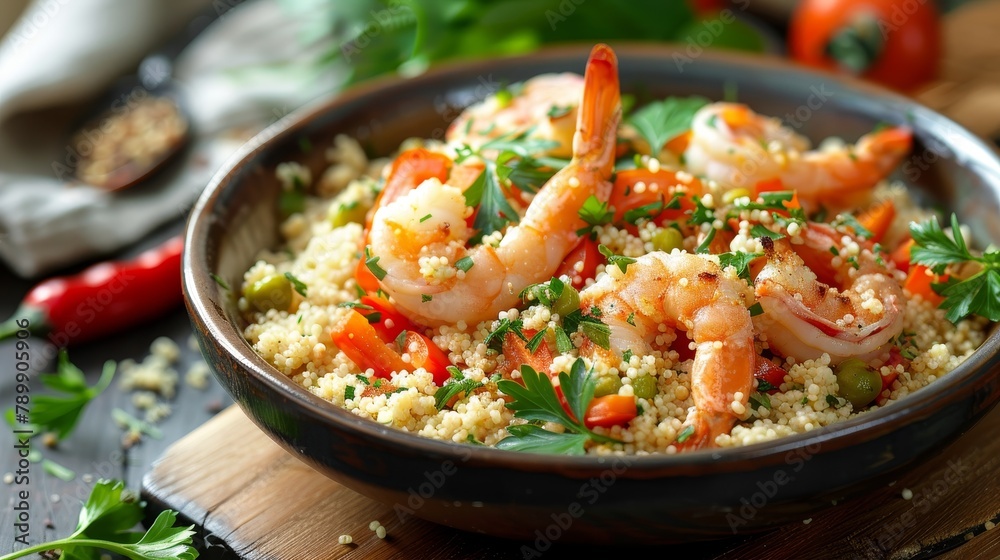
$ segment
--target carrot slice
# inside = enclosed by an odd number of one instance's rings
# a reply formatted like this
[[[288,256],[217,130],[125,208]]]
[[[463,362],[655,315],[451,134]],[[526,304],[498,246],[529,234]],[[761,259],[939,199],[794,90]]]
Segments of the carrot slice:
[[[896,211],[893,201],[886,199],[871,206],[856,217],[857,222],[868,230],[872,234],[870,241],[877,244],[885,235],[891,226],[896,215]]]
[[[936,306],[940,305],[944,299],[932,289],[932,284],[947,281],[947,274],[940,277],[932,273],[929,268],[923,265],[913,264],[911,266],[903,287],[913,295],[919,295]]]
[[[373,369],[376,377],[389,378],[391,373],[411,369],[394,350],[384,343],[375,329],[364,316],[356,311],[351,310],[346,320],[331,328],[331,337],[335,345],[352,361],[362,370]]]
[[[609,427],[626,424],[636,417],[637,413],[635,397],[612,394],[592,399],[585,414],[585,424],[589,429],[596,426]]]
[[[911,249],[915,242],[913,239],[908,239],[899,245],[890,255],[890,260],[895,264],[897,269],[908,273],[910,266],[910,255]]]

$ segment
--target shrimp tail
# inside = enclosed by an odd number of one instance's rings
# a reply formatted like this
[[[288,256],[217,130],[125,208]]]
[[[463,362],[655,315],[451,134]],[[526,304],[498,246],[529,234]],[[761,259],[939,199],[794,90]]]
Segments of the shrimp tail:
[[[617,147],[617,129],[621,119],[621,100],[617,56],[607,44],[598,44],[593,47],[586,67],[584,89],[573,144],[574,157],[593,166],[592,170],[608,177],[612,175],[615,159],[614,154]]]

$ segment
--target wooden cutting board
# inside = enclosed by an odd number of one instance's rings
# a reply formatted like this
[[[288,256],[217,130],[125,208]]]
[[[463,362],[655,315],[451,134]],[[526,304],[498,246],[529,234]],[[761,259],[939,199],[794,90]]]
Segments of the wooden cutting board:
[[[470,559],[522,558],[522,543],[466,533],[412,518],[398,520],[390,506],[372,501],[324,477],[273,443],[234,405],[170,447],[143,480],[143,493],[152,515],[170,507],[198,526],[207,549],[231,549],[220,557],[264,560],[401,558]],[[718,542],[654,549],[659,557],[666,549],[673,555],[690,559],[843,559],[923,559],[939,554],[946,560],[1000,558],[1000,500],[1000,407],[937,457],[913,468],[893,484],[874,491],[871,495],[828,508],[805,522],[767,533]],[[555,544],[546,556],[603,554],[615,558],[624,551]],[[368,525],[376,519],[387,529],[386,539],[379,539]],[[343,533],[354,537],[351,545],[337,544]],[[904,488],[912,492],[912,499],[903,499]]]

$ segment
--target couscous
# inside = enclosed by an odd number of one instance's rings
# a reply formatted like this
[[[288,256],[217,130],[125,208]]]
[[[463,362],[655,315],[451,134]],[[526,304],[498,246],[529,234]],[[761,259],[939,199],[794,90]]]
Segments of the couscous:
[[[960,281],[974,272],[968,263],[941,263],[927,257],[935,243],[962,246],[961,230],[941,230],[930,211],[915,206],[904,187],[884,180],[910,149],[910,133],[905,127],[884,127],[850,145],[832,138],[813,150],[803,137],[740,104],[681,97],[654,101],[622,118],[615,57],[607,46],[595,46],[584,77],[569,74],[541,76],[496,92],[467,110],[451,125],[444,141],[408,140],[393,159],[369,159],[356,141],[341,135],[327,154],[330,166],[316,177],[297,162],[281,164],[275,172],[285,188],[284,246],[264,254],[244,275],[239,304],[249,323],[244,336],[270,364],[311,392],[362,417],[424,437],[531,452],[608,454],[676,453],[698,448],[741,446],[817,429],[895,402],[953,370],[984,341],[989,320],[939,294],[935,283]]]

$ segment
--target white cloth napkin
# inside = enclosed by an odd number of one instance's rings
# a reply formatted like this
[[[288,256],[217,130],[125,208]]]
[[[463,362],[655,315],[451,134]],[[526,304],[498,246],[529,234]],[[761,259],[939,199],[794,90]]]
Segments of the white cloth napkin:
[[[305,72],[323,44],[304,45],[300,38],[301,23],[283,10],[276,0],[252,0],[225,12],[175,60],[174,80],[185,100],[195,137],[185,159],[132,189],[111,193],[86,185],[70,184],[58,178],[60,166],[71,162],[69,135],[78,117],[80,104],[89,103],[118,76],[133,72],[142,58],[204,10],[216,5],[224,10],[229,3],[206,0],[35,0],[0,44],[0,255],[14,271],[26,278],[124,247],[163,223],[181,217],[228,156],[251,135],[310,100],[336,90],[346,73],[335,68]]]

